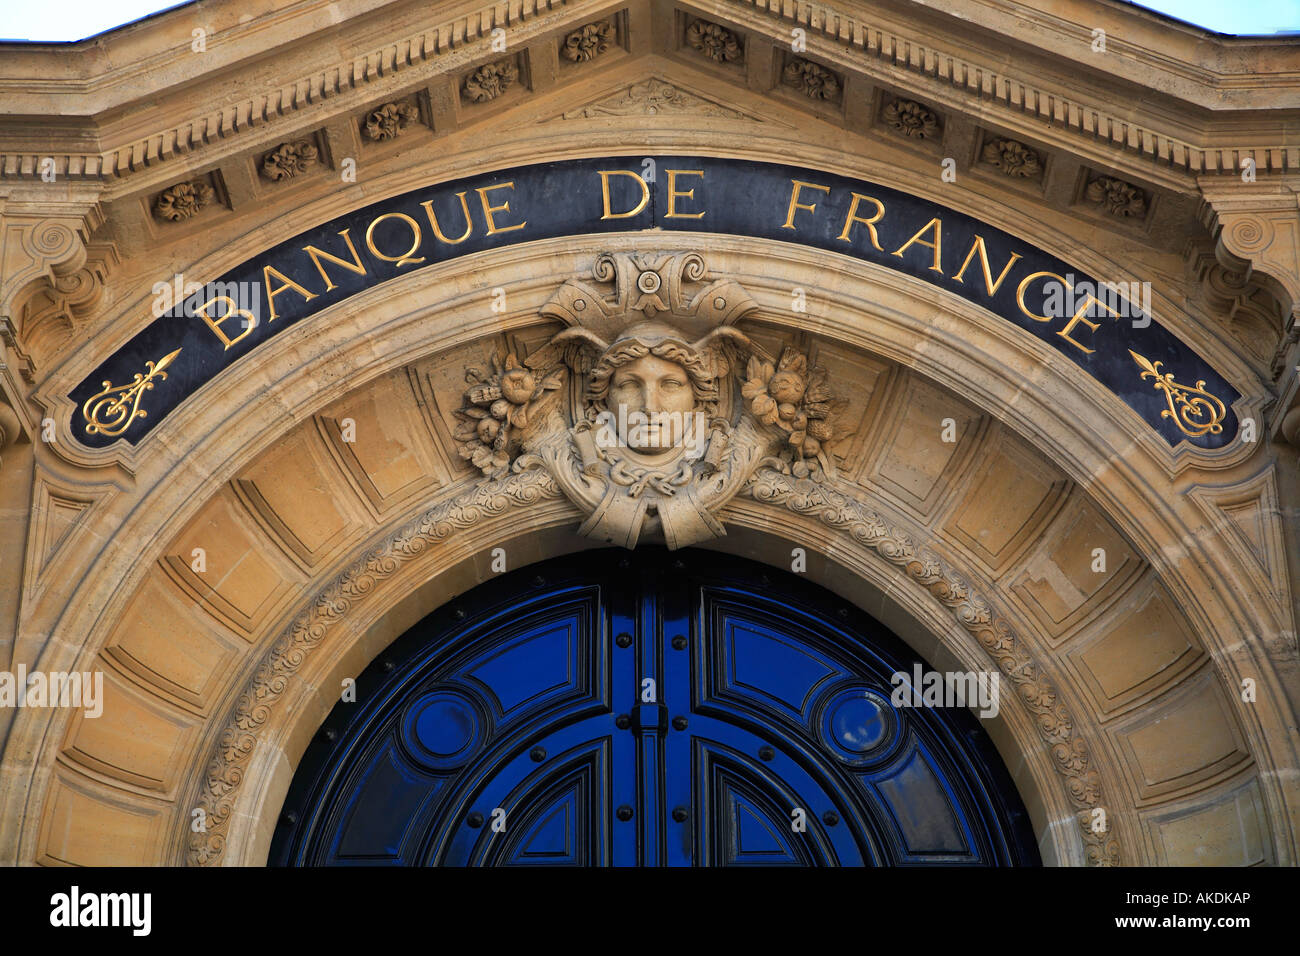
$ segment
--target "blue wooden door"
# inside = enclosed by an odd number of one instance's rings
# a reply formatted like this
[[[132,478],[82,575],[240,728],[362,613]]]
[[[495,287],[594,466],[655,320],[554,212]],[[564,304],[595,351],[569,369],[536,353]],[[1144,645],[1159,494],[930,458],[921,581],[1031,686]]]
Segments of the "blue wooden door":
[[[275,834],[271,863],[295,865],[689,866],[694,865],[1007,865],[1039,862],[1022,805],[977,719],[964,710],[891,706],[891,674],[911,671],[915,656],[870,618],[792,575],[713,553],[647,550],[586,553],[504,575],[436,612],[390,647],[357,681],[356,700],[338,703],[303,757]]]

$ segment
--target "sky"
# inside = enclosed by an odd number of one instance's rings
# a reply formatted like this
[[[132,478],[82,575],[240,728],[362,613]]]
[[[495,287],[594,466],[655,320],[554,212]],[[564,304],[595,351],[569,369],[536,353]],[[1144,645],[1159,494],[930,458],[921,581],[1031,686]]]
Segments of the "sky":
[[[166,0],[0,0],[0,38],[40,41],[70,41],[82,39],[180,4]],[[1281,31],[1300,31],[1300,0],[1144,0],[1141,6],[1223,33],[1248,34],[1269,34]]]

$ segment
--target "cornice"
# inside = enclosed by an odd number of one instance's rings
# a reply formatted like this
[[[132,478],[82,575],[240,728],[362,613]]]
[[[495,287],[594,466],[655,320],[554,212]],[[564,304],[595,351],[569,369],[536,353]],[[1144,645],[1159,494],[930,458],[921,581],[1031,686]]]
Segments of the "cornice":
[[[708,12],[785,46],[794,27],[808,30],[810,51],[823,49],[844,66],[873,79],[943,93],[965,111],[1003,125],[1031,129],[1082,153],[1104,151],[1181,176],[1235,172],[1246,157],[1254,158],[1257,174],[1300,170],[1300,44],[1293,39],[1219,37],[1101,0],[1041,0],[920,0],[883,9],[870,0],[848,0],[835,6],[798,0],[706,0],[675,5]],[[486,54],[485,39],[500,27],[516,49],[541,31],[580,21],[610,4],[583,0],[504,0],[495,4],[441,3],[432,13],[422,5],[364,0],[337,3],[264,1],[265,11],[248,15],[248,5],[220,2],[183,8],[68,47],[0,44],[0,99],[11,105],[0,119],[0,180],[39,182],[41,159],[51,157],[58,177],[107,181],[167,165],[192,166],[197,154],[216,144],[240,142],[252,129],[307,112],[316,123],[338,111],[322,104],[401,94]],[[268,77],[258,92],[225,103],[221,88],[250,75]],[[190,27],[205,21],[215,25],[201,62],[189,50]],[[1091,21],[1108,26],[1108,54],[1091,54]],[[214,102],[210,110],[181,112],[177,100]],[[340,58],[346,30],[363,52]],[[46,111],[59,114],[58,122],[39,118]]]

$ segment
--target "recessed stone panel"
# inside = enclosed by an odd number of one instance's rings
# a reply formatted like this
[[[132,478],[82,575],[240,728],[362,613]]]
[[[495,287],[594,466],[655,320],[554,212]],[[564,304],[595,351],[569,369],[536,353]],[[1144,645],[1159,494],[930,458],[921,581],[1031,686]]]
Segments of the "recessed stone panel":
[[[1182,686],[1171,698],[1146,706],[1132,723],[1116,732],[1115,738],[1135,769],[1140,797],[1146,799],[1193,787],[1237,767],[1250,759],[1241,733],[1219,686],[1214,668],[1207,668],[1191,687]]]
[[[142,585],[108,641],[105,653],[110,660],[144,684],[181,700],[201,710],[206,710],[221,678],[229,673],[238,654],[233,644],[221,639],[214,630],[204,626],[204,616],[197,612],[197,606],[175,593],[160,570],[154,570]]]
[[[175,785],[185,756],[197,731],[194,720],[175,709],[144,698],[110,670],[104,674],[102,712],[92,717],[84,709],[75,713],[63,753],[65,757],[100,773],[149,789],[167,792]]]
[[[985,420],[978,411],[949,393],[912,374],[901,382],[887,399],[892,407],[886,408],[879,453],[865,477],[913,511],[922,515],[931,513],[984,430]]]
[[[1042,536],[1041,543],[1029,551],[1017,570],[1012,571],[1012,591],[1053,636],[1061,637],[1098,612],[1120,590],[1130,582],[1143,565],[1136,553],[1099,509],[1080,493],[1057,517]]]
[[[1102,712],[1109,713],[1146,694],[1155,693],[1184,674],[1202,658],[1203,652],[1186,621],[1162,585],[1152,581],[1146,594],[1121,614],[1097,622],[1101,635],[1070,655]]]
[[[292,579],[288,568],[273,560],[272,550],[227,488],[212,498],[189,523],[160,562],[174,581],[216,618],[252,638],[264,618],[290,590]]]
[[[415,397],[406,373],[401,371],[384,377],[333,405],[316,419],[331,451],[348,476],[352,484],[378,513],[415,494],[440,486],[445,479],[445,471],[432,444],[432,437],[415,409]]]
[[[1257,780],[1251,779],[1249,783],[1208,806],[1200,804],[1192,808],[1155,817],[1149,825],[1156,840],[1159,863],[1170,866],[1252,866],[1273,863],[1272,840],[1268,832],[1267,818]]]
[[[351,506],[355,493],[320,444],[319,434],[311,423],[306,423],[273,447],[233,483],[236,494],[263,528],[278,541],[287,553],[309,567],[316,564],[338,544],[358,522]]]
[[[994,573],[1003,568],[1033,538],[1062,502],[1068,486],[1065,476],[1028,450],[1018,439],[1003,431],[987,442],[965,494],[958,503],[946,523],[947,529]]]
[[[153,808],[134,806],[90,783],[57,776],[51,785],[35,861],[44,865],[110,866],[155,865],[161,862],[162,836],[165,821],[161,807]]]

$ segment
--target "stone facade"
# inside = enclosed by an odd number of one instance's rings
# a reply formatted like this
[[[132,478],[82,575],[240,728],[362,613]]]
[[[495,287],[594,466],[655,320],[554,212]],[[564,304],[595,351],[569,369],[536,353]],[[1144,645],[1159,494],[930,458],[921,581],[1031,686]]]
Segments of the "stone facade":
[[[1300,579],[1300,220],[1295,38],[1227,39],[1097,0],[1021,0],[999,7],[954,0],[943,10],[850,0],[837,7],[734,1],[468,5],[374,2],[326,38],[322,11],[283,3],[248,20],[241,4],[221,1],[167,13],[66,50],[6,47],[0,54],[0,102],[15,116],[60,115],[0,136],[0,670],[103,671],[104,715],[93,720],[70,708],[0,708],[0,863],[261,864],[296,764],[348,678],[427,612],[492,576],[490,550],[507,547],[513,566],[635,535],[624,518],[597,518],[618,463],[575,465],[606,484],[589,496],[570,482],[570,432],[528,425],[531,406],[560,398],[550,374],[585,375],[573,358],[528,361],[580,340],[572,290],[614,280],[613,265],[699,257],[691,295],[719,281],[744,292],[745,309],[709,320],[759,359],[727,367],[748,404],[734,413],[786,467],[743,459],[741,434],[713,461],[733,483],[688,514],[686,542],[788,566],[791,546],[809,550],[808,576],[874,615],[938,667],[998,669],[1018,692],[988,727],[1029,810],[1045,861],[1063,865],[1296,864],[1298,839],[1296,581]],[[1110,388],[991,311],[906,273],[788,243],[698,230],[613,232],[529,241],[410,269],[282,330],[153,423],[147,438],[94,447],[74,430],[73,389],[186,289],[342,214],[428,185],[532,163],[610,156],[734,156],[880,184],[1015,235],[1097,278],[1150,282],[1152,315],[1240,391],[1234,440],[1213,449],[1166,442]],[[140,356],[139,409],[178,365],[165,353]],[[549,467],[515,467],[526,454],[549,458]]]

